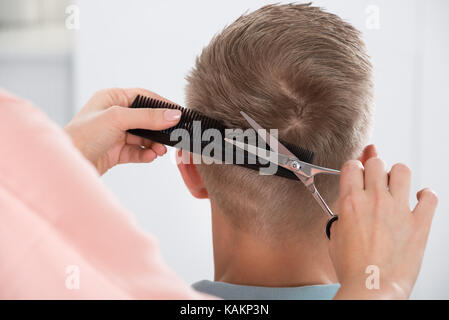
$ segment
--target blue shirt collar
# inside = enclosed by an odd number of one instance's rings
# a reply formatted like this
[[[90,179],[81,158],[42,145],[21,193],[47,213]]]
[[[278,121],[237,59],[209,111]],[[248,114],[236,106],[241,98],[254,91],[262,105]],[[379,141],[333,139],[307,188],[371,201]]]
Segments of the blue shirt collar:
[[[266,287],[252,286],[238,285],[221,282],[216,282],[207,280],[203,280],[193,284],[192,287],[197,291],[228,300],[332,300],[341,285],[338,284],[318,285],[295,287]]]

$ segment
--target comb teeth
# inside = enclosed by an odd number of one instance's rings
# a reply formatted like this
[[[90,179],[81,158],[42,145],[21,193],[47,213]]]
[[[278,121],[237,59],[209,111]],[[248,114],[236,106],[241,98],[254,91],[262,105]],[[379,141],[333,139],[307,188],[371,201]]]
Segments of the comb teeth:
[[[178,105],[148,97],[138,95],[132,104],[130,108],[153,108],[174,109],[182,111],[181,119],[176,126],[163,130],[157,131],[142,129],[132,129],[127,132],[157,142],[170,146],[175,146],[186,137],[186,141],[190,141],[189,151],[194,151],[193,144],[196,137],[201,139],[203,132],[209,129],[219,130],[224,138],[226,126],[221,122],[206,116],[194,110],[184,108]],[[309,163],[313,163],[314,153],[306,149],[280,141],[300,160]],[[279,167],[276,175],[296,180],[298,179],[294,174],[286,169]],[[177,129],[184,129],[178,140],[171,140],[171,134]],[[256,164],[258,165],[243,164],[242,166],[252,169],[257,170],[265,165]],[[201,152],[205,146],[209,143],[201,141]],[[199,121],[201,126],[194,126],[194,121]],[[222,147],[225,143],[223,139]],[[224,153],[222,159],[225,158]],[[268,145],[266,150],[269,150]]]
[[[288,146],[286,143],[287,148],[300,160],[304,162],[311,163],[313,162],[314,157],[314,153],[308,150],[298,146],[288,144]]]

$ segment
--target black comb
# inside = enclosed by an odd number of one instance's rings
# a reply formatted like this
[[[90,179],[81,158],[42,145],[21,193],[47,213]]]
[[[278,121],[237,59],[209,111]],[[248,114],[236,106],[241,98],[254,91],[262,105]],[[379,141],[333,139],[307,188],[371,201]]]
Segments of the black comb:
[[[211,143],[211,141],[201,141],[202,133],[208,129],[214,129],[219,131],[222,138],[226,136],[224,131],[228,128],[221,122],[206,116],[196,111],[163,101],[138,95],[132,104],[130,108],[153,108],[176,109],[182,111],[181,119],[176,126],[163,130],[157,131],[142,129],[132,129],[127,131],[131,134],[170,146],[175,146],[181,149],[185,149],[194,153],[202,153],[205,146]],[[262,164],[246,152],[243,153],[244,160],[242,164],[235,162],[237,153],[235,146],[232,146],[234,158],[233,159],[234,163],[247,168],[255,170],[268,166],[268,164]],[[284,145],[300,160],[308,163],[312,163],[314,157],[314,153],[308,150],[280,141]],[[290,171],[279,166],[276,175],[290,179],[297,180],[297,177]],[[189,135],[187,140],[190,144],[180,144],[185,135],[179,136],[177,140],[173,138],[172,133],[177,129],[186,129],[182,131]],[[214,143],[218,143],[216,150],[221,151],[220,159],[225,159],[224,151],[226,142],[222,139],[219,141],[212,141]],[[195,126],[193,121],[200,121],[201,127]],[[195,141],[199,147],[201,146],[199,151],[194,148]],[[270,150],[268,145],[263,146],[266,150]],[[230,148],[229,144],[225,148]],[[241,154],[242,150],[237,150]],[[253,162],[249,163],[251,158]]]

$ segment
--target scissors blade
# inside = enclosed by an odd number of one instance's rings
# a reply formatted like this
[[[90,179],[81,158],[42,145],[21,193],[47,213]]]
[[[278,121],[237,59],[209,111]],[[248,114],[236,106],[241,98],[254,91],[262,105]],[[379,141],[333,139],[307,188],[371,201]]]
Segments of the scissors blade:
[[[246,151],[251,154],[275,164],[282,167],[289,169],[287,164],[289,160],[287,156],[268,150],[249,144],[243,142],[228,138],[224,138],[225,141],[232,144],[238,148]]]
[[[254,120],[248,115],[245,112],[241,111],[242,116],[244,117],[253,129],[255,129],[259,136],[273,149],[279,153],[284,155],[291,159],[297,159],[297,157],[291,152],[273,136],[269,134],[267,130],[266,130],[262,127]]]
[[[339,175],[341,171],[322,167],[307,163],[300,160],[273,136],[271,135],[253,119],[243,111],[241,111],[242,116],[246,119],[252,128],[256,130],[259,135],[272,149],[275,145],[274,152],[278,154],[273,155],[275,160],[277,156],[278,161],[274,163],[291,171],[303,182],[308,186],[309,184],[313,182],[312,177],[318,174],[323,173],[335,175]],[[293,161],[294,161],[300,164],[300,168],[298,170],[289,165]],[[259,157],[268,151],[261,149],[258,154]],[[267,160],[272,162],[273,157]],[[226,140],[232,143],[230,139]]]
[[[245,112],[241,111],[242,116],[246,119],[252,128],[255,129],[258,134],[269,146],[280,154],[284,155],[287,159],[283,167],[291,171],[297,176],[299,180],[306,184],[306,179],[308,179],[309,175],[305,173],[302,169],[296,170],[291,167],[292,166],[287,165],[291,160],[295,160],[302,163],[299,159],[273,136],[271,135],[263,128],[253,119],[248,115]]]

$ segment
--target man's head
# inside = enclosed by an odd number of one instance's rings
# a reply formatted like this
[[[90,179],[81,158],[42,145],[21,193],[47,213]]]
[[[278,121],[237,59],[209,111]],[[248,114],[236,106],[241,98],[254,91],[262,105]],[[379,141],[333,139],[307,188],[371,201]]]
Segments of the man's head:
[[[265,128],[279,129],[279,139],[315,152],[314,164],[338,169],[346,160],[359,157],[367,140],[372,118],[372,96],[371,65],[358,31],[335,15],[327,13],[316,7],[292,4],[288,5],[271,5],[239,18],[214,38],[197,59],[196,64],[189,76],[186,90],[188,107],[223,122],[230,128],[247,128],[248,125],[239,112],[243,110]],[[234,165],[200,164],[196,168],[200,176],[195,178],[194,189],[201,185],[206,190],[196,196],[208,196],[236,228],[267,237],[296,233],[325,215],[302,183],[275,176],[260,176],[258,172]],[[332,204],[338,196],[338,178],[317,178],[317,186],[328,203]],[[192,191],[192,181],[187,183]]]

